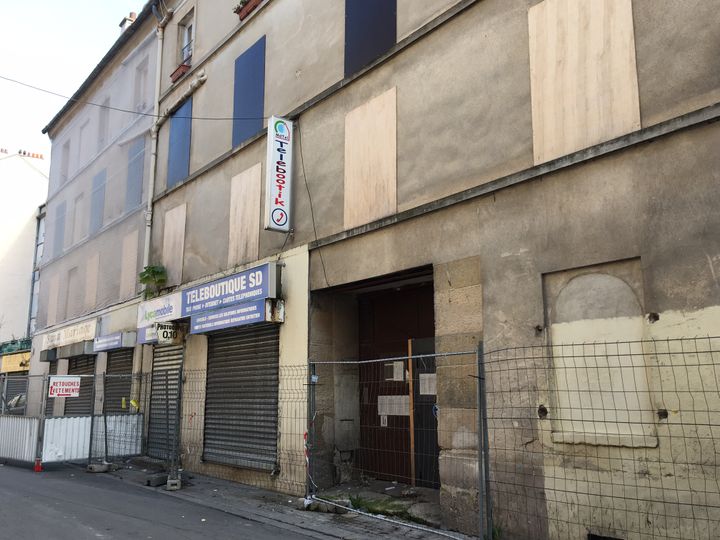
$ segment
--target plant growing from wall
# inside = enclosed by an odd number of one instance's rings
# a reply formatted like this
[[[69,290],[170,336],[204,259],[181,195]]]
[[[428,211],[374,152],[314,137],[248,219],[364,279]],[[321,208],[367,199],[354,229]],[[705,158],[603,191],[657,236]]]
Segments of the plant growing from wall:
[[[160,292],[167,282],[167,272],[164,266],[160,265],[147,265],[138,276],[140,283],[144,285],[144,297],[146,300],[153,297],[158,296]]]

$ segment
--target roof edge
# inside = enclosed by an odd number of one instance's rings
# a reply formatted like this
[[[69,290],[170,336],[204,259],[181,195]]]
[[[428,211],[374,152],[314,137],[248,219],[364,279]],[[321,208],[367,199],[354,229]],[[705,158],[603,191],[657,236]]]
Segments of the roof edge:
[[[81,98],[100,74],[115,57],[125,44],[130,40],[143,24],[152,14],[152,7],[158,0],[148,0],[134,22],[123,32],[80,86],[59,111],[42,130],[42,134],[46,134],[56,126],[69,111]]]

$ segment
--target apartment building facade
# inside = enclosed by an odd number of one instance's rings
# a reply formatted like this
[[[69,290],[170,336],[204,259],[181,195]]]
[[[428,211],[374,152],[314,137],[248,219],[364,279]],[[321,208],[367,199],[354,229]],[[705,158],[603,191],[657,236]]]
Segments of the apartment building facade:
[[[152,124],[157,43],[155,19],[148,4],[136,18],[133,14],[123,20],[119,38],[68,102],[44,128],[52,142],[52,155],[46,207],[46,242],[39,268],[41,283],[30,374],[75,375],[130,374],[139,362],[142,349],[135,344],[136,316],[140,293],[138,274],[142,267],[146,231],[145,208],[148,192],[150,161],[150,128]],[[44,404],[47,415],[88,415],[100,407],[92,402],[92,378],[82,378],[81,398],[48,400],[40,377],[32,377],[28,397],[28,414],[39,414]],[[108,336],[117,336],[113,346],[106,348],[95,343],[96,337],[106,340]]]
[[[718,14],[708,3],[637,0],[347,0],[343,2],[276,0],[243,3],[236,18],[234,2],[183,1],[158,3],[158,18],[163,20],[156,163],[151,191],[152,225],[148,262],[167,272],[166,292],[138,306],[135,368],[156,375],[177,368],[184,370],[183,417],[179,435],[183,465],[192,470],[300,495],[305,489],[308,360],[362,360],[405,355],[407,339],[427,339],[435,353],[472,350],[482,341],[486,350],[578,342],[657,340],[719,333],[720,293],[715,276],[719,256],[717,122],[720,73],[714,60]],[[593,513],[593,499],[569,518],[558,501],[559,477],[569,482],[593,473],[606,483],[635,473],[637,447],[651,460],[666,462],[675,451],[656,435],[668,429],[653,413],[672,408],[648,381],[627,392],[628,400],[639,403],[642,422],[629,422],[622,437],[592,437],[559,418],[551,426],[534,412],[548,398],[539,391],[516,408],[528,412],[522,425],[509,418],[492,426],[490,439],[503,448],[490,459],[494,484],[513,487],[494,493],[498,517],[508,537],[560,537],[558,522],[580,526],[567,534],[628,535],[637,528],[628,513]],[[474,366],[436,365],[437,487],[445,526],[466,532],[476,531],[478,502],[477,428]],[[317,484],[333,484],[334,452],[358,455],[364,428],[381,429],[381,418],[361,418],[362,374],[358,367],[330,367],[321,373],[312,423],[317,435]],[[273,226],[268,143],[275,121],[284,122],[292,141],[287,225]],[[715,482],[718,463],[692,448],[681,456],[686,484]],[[154,322],[172,322],[188,336],[173,344],[157,344]],[[487,381],[521,395],[534,392],[538,381],[507,377]],[[667,502],[662,480],[650,480],[646,490],[659,492],[651,512],[661,512]],[[161,458],[169,451],[150,428],[147,451]],[[652,534],[683,537],[695,523]],[[619,429],[618,419],[595,423],[593,429]],[[607,468],[598,455],[633,467]],[[385,470],[386,478],[407,478],[406,470]],[[132,233],[124,229],[113,237],[117,247]],[[253,278],[252,296],[236,296]],[[61,304],[48,292],[45,309]],[[234,317],[247,307],[254,317]],[[623,493],[602,495],[624,501]]]

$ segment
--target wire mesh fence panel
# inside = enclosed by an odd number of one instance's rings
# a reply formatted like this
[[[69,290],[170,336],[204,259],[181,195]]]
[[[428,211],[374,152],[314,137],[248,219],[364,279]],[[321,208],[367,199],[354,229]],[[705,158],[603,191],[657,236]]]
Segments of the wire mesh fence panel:
[[[0,373],[0,415],[25,415],[27,400],[27,392],[29,376],[25,374],[19,375],[11,373]]]
[[[674,538],[718,538],[720,519],[720,339],[709,337],[658,341],[594,343],[512,348],[485,353],[491,491],[495,527],[506,538]]]
[[[477,351],[466,352],[420,354],[371,360],[310,363],[313,376],[311,401],[312,421],[308,445],[310,454],[309,475],[313,495],[320,500],[372,514],[388,516],[413,527],[430,525],[439,528],[435,533],[443,534],[440,528],[464,529],[470,532],[477,532],[478,462],[477,429]],[[447,504],[454,504],[449,489],[464,489],[473,499],[470,512],[463,515],[450,511]]]
[[[111,462],[143,454],[144,449],[145,417],[149,395],[146,389],[149,382],[149,374],[106,374],[94,377],[94,409],[95,413],[92,417],[91,436],[92,442],[89,447],[89,461],[98,461]]]

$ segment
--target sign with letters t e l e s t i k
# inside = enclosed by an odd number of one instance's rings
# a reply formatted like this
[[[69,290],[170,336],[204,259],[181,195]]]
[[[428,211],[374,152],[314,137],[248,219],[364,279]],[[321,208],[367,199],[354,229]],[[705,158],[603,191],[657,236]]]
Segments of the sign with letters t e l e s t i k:
[[[266,185],[265,229],[286,232],[291,231],[291,209],[293,146],[294,141],[293,124],[290,120],[273,116],[268,120]]]
[[[182,292],[182,317],[191,316],[207,311],[213,310],[233,305],[277,296],[277,265],[273,263],[267,263],[260,266],[248,269],[239,273],[187,289]]]
[[[49,383],[48,397],[53,398],[57,397],[62,398],[74,398],[79,397],[81,378],[78,376],[51,376]]]

